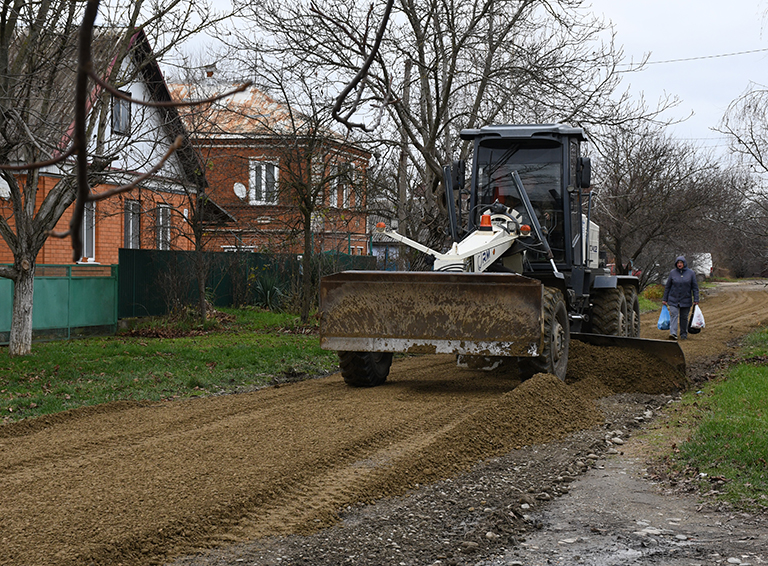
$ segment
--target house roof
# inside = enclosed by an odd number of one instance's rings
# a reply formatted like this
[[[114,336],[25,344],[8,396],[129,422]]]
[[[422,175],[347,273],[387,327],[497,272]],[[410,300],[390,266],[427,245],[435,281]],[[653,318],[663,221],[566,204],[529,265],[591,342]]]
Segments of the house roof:
[[[205,170],[197,152],[191,142],[176,106],[170,105],[157,108],[163,117],[162,122],[173,140],[178,136],[182,136],[182,145],[177,151],[185,180],[201,188],[206,187]],[[141,73],[155,101],[162,102],[173,102],[172,97],[148,40],[143,30],[139,30],[136,35],[136,49],[131,51],[132,55],[137,61]]]
[[[365,155],[367,152],[356,146],[351,141],[329,126],[320,124],[317,118],[309,116],[286,104],[279,102],[252,84],[244,90],[212,102],[191,107],[187,106],[180,108],[181,116],[192,139],[225,140],[272,139],[288,136],[300,136],[315,137],[321,135],[328,141],[333,141],[350,148],[354,147]],[[209,78],[194,84],[168,84],[172,98],[181,101],[204,100],[213,98],[237,90],[243,83],[224,82]]]
[[[211,103],[190,107],[185,107],[182,111],[182,116],[189,131],[196,137],[223,138],[270,137],[293,132],[294,127],[291,121],[291,114],[288,108],[257,88],[252,86],[244,90]],[[170,84],[169,89],[173,98],[182,101],[211,99],[239,88],[240,84],[219,82],[212,79],[207,79],[197,84]]]
[[[201,204],[204,221],[206,225],[221,225],[233,223],[237,223],[237,218],[231,213],[208,197],[203,200]]]

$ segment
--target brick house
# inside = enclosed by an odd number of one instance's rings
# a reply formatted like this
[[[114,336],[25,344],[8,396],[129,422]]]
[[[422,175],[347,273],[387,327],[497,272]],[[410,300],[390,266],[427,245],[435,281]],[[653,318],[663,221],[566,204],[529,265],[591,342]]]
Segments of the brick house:
[[[307,224],[311,229],[311,244],[314,252],[334,251],[359,255],[370,253],[366,224],[366,174],[371,154],[345,140],[331,129],[318,124],[319,119],[292,112],[291,108],[274,100],[254,86],[207,106],[180,110],[186,129],[206,168],[207,193],[224,213],[217,216],[217,222],[206,222],[206,250],[243,250],[282,253],[301,253],[305,246],[303,229]],[[195,85],[170,85],[172,96],[179,100],[201,99],[232,90],[236,85],[215,83],[212,78]]]
[[[102,176],[103,181],[92,185],[92,192],[97,193],[133,182],[156,165],[179,134],[184,142],[156,174],[138,184],[131,192],[86,205],[83,233],[84,248],[82,262],[117,264],[119,248],[191,249],[187,219],[189,196],[205,185],[200,164],[186,134],[175,107],[146,107],[114,96],[95,86],[90,99],[90,119],[99,126],[99,137],[91,153],[111,155],[111,165]],[[120,85],[120,91],[136,100],[167,102],[171,100],[167,86],[144,33],[140,31],[134,35],[128,56],[120,63],[115,55],[116,44],[108,38],[94,41],[94,62],[100,61],[104,76],[108,75],[113,65],[121,65],[118,77],[130,77]],[[73,264],[70,240],[49,237],[36,258],[38,264]],[[59,167],[49,167],[41,171],[37,201],[38,205],[65,174]],[[0,212],[13,224],[8,188],[0,185]],[[66,231],[72,214],[73,204],[64,213],[57,224],[55,231]],[[0,239],[0,263],[13,263],[13,256],[4,241]],[[67,148],[74,124],[63,134],[59,147]]]

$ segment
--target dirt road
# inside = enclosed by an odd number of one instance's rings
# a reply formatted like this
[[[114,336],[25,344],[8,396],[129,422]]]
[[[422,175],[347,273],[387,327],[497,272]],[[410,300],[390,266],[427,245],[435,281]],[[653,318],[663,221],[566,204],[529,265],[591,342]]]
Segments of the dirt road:
[[[210,556],[179,558],[179,564],[292,564],[385,564],[480,563],[481,556],[503,556],[532,525],[527,510],[568,491],[568,486],[605,447],[605,427],[636,427],[636,417],[685,384],[684,377],[633,351],[599,349],[574,343],[567,385],[547,375],[521,383],[507,370],[487,373],[456,368],[453,357],[422,357],[396,361],[386,386],[365,390],[346,388],[339,375],[250,393],[161,404],[115,404],[0,426],[0,564],[161,564],[208,547],[225,547]],[[681,345],[692,367],[724,351],[731,340],[768,321],[768,294],[761,285],[723,287],[702,302],[708,328]],[[642,335],[663,337],[648,316]],[[504,474],[492,471],[504,457]],[[383,498],[376,506],[359,506]],[[474,464],[496,457],[483,467]]]

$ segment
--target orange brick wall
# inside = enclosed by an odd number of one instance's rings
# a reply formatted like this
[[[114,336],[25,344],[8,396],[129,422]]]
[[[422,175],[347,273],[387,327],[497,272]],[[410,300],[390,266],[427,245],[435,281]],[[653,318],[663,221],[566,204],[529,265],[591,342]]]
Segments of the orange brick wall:
[[[248,246],[256,250],[289,253],[302,253],[304,246],[296,204],[284,196],[277,206],[252,205],[235,195],[234,183],[242,183],[247,189],[249,182],[249,157],[280,160],[278,146],[256,148],[235,143],[227,147],[198,148],[205,162],[210,198],[236,220],[223,225],[213,226],[206,236],[205,249],[218,252],[224,246]],[[95,248],[95,261],[104,264],[118,263],[118,249],[124,246],[124,208],[126,199],[139,201],[141,208],[141,249],[157,249],[156,221],[152,212],[159,202],[171,205],[171,249],[192,249],[189,227],[182,215],[183,208],[189,208],[183,195],[163,193],[137,188],[130,193],[96,203]],[[312,235],[315,251],[335,251],[357,253],[361,247],[363,254],[370,254],[364,206],[357,207],[352,193],[349,209],[325,207],[316,212],[322,216],[322,228]],[[73,264],[70,240],[49,237],[38,255],[37,264]],[[58,180],[51,177],[41,177],[38,204]],[[5,242],[0,239],[0,263],[13,263],[13,257]],[[71,216],[71,206],[58,222],[55,231],[66,232]],[[356,167],[364,179],[365,154],[356,155]],[[0,211],[6,218],[11,216],[10,201],[0,201]],[[278,177],[283,180],[286,175],[281,172]]]
[[[289,253],[301,253],[304,247],[300,218],[293,202],[283,194],[278,206],[249,205],[246,199],[239,198],[234,191],[234,183],[240,183],[247,188],[249,184],[249,155],[264,160],[280,160],[279,150],[270,153],[269,148],[252,148],[245,145],[234,144],[228,147],[210,147],[199,150],[206,161],[206,174],[209,184],[209,194],[213,200],[235,218],[236,222],[217,227],[209,232],[206,248],[212,251],[218,251],[224,246],[243,246],[252,247],[256,250]],[[344,209],[325,207],[317,212],[323,215],[323,229],[313,235],[316,251],[338,250],[347,253],[350,241],[353,254],[361,247],[364,255],[369,253],[365,207]],[[357,163],[358,170],[364,170],[363,155]],[[355,207],[355,194],[350,196],[350,206]],[[281,172],[279,177],[284,182],[286,175]]]
[[[186,208],[184,195],[161,193],[137,188],[131,192],[96,203],[95,246],[95,262],[103,264],[118,264],[118,250],[124,246],[124,203],[126,199],[139,201],[143,211],[149,211],[141,216],[141,247],[147,249],[157,249],[154,215],[150,213],[158,203],[170,204],[171,208],[171,249],[187,250],[192,248],[191,239],[182,236],[190,233],[188,225],[184,220],[181,211]],[[71,240],[67,238],[49,237],[37,256],[36,264],[73,264]],[[37,200],[39,204],[51,188],[57,183],[59,179],[41,176]],[[68,230],[74,204],[63,213],[54,230],[61,233]],[[13,263],[13,255],[4,240],[0,239],[0,263]],[[10,201],[0,201],[0,213],[9,219],[12,211]],[[102,186],[94,189],[95,194],[112,187]]]

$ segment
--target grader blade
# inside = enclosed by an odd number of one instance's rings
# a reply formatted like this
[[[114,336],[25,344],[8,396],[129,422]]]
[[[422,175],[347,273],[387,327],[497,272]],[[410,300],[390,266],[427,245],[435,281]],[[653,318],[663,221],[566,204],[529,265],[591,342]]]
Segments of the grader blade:
[[[570,336],[574,339],[597,346],[620,347],[632,348],[650,354],[663,361],[685,374],[686,368],[684,355],[678,343],[675,341],[604,335],[572,332]]]
[[[536,280],[513,274],[481,273],[399,272],[355,271],[339,273],[322,278],[320,286],[320,344],[323,349],[342,351],[427,353],[443,353],[494,356],[537,356],[541,348],[542,324],[542,284]]]

